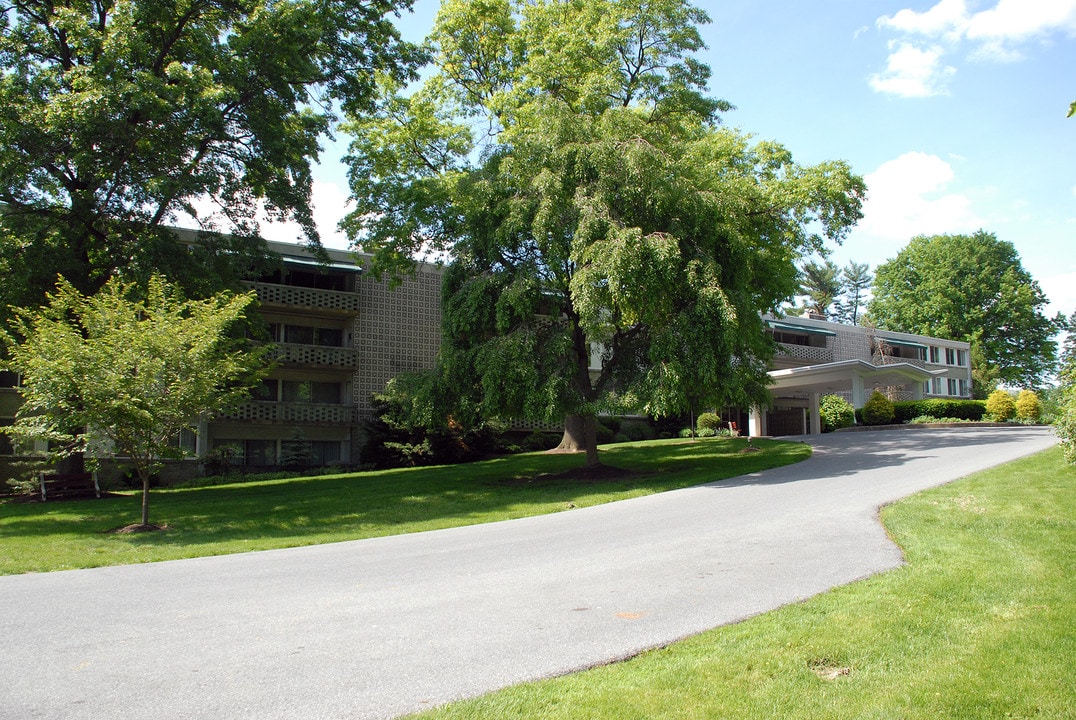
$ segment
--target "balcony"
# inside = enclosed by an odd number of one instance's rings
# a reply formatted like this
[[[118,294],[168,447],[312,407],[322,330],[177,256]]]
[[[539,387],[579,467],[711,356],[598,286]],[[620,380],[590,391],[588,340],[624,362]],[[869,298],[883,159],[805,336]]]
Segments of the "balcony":
[[[352,348],[322,346],[288,343],[277,343],[271,356],[283,365],[324,368],[355,369],[359,364],[359,352]]]
[[[806,361],[812,364],[833,362],[833,352],[830,348],[781,343],[779,341],[777,352],[779,356],[784,356]]]
[[[876,365],[891,365],[901,363],[909,364],[924,369],[929,369],[926,361],[916,358],[910,358],[874,353],[872,357],[872,363]]]
[[[229,412],[217,416],[218,422],[227,420],[271,424],[353,424],[355,416],[355,408],[349,405],[252,401],[243,404]]]
[[[256,293],[259,301],[265,308],[292,309],[302,309],[308,313],[321,314],[331,316],[357,316],[360,310],[360,297],[357,293],[257,282],[247,283]]]

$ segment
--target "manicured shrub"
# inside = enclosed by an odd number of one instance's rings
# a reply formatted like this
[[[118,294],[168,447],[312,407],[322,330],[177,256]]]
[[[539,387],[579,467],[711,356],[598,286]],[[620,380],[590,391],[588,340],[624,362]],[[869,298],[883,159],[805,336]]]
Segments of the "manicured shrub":
[[[894,421],[898,423],[909,423],[912,419],[925,416],[937,418],[951,418],[972,421],[980,421],[986,413],[985,401],[979,400],[935,398],[907,401],[894,402]]]
[[[1012,418],[1016,412],[1016,406],[1012,396],[1006,390],[998,389],[993,392],[986,400],[986,410],[993,420],[999,422],[1003,422]]]
[[[882,425],[892,423],[894,418],[894,407],[892,402],[886,396],[881,393],[876,391],[871,396],[862,409],[862,418],[864,423],[868,425]]]
[[[821,398],[820,405],[820,418],[823,432],[831,432],[837,429],[853,426],[855,422],[855,413],[853,405],[839,395],[826,395]]]
[[[720,416],[715,413],[707,412],[699,415],[696,422],[696,427],[701,430],[705,428],[715,430],[724,426],[724,424]]]
[[[1041,413],[1041,404],[1038,395],[1033,391],[1025,389],[1020,391],[1015,402],[1015,413],[1017,419],[1026,422],[1034,422],[1038,421]]]
[[[654,439],[655,435],[654,431],[650,424],[644,420],[634,419],[623,420],[621,425],[619,434],[624,436],[630,441],[638,441]]]

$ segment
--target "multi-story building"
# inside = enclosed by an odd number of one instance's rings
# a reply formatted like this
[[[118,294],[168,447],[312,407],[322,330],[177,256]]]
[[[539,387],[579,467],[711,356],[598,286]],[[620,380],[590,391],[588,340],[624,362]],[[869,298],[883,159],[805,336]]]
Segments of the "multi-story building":
[[[751,435],[782,435],[820,432],[818,406],[820,396],[839,393],[860,409],[873,390],[884,389],[895,399],[919,399],[925,397],[971,398],[970,344],[963,342],[829,322],[816,316],[802,317],[765,318],[778,347],[771,369],[773,406],[768,412],[752,410],[749,422]]]
[[[302,246],[279,243],[268,244],[282,258],[278,270],[247,283],[256,292],[270,337],[277,347],[277,365],[252,400],[226,414],[205,420],[183,441],[198,458],[222,446],[231,448],[236,461],[249,466],[277,466],[299,442],[315,464],[360,463],[363,423],[372,417],[371,398],[399,373],[432,368],[440,345],[442,267],[423,263],[395,289],[364,272],[364,256],[329,249],[330,264],[318,264]],[[968,343],[838,324],[810,317],[765,318],[779,348],[773,362],[772,410],[731,411],[730,416],[754,435],[786,435],[819,431],[817,406],[821,395],[839,392],[859,408],[874,388],[884,388],[901,399],[929,396],[970,397],[971,380]],[[0,372],[0,425],[11,424],[19,404],[16,375]],[[18,449],[0,432],[0,456],[13,457]]]
[[[225,445],[236,448],[246,465],[275,465],[286,455],[289,443],[302,442],[313,454],[314,464],[359,463],[362,424],[371,417],[371,395],[383,390],[389,379],[401,373],[432,368],[440,345],[441,267],[423,263],[395,289],[363,273],[364,258],[348,252],[329,250],[331,265],[317,265],[301,247],[279,243],[268,244],[284,260],[280,270],[249,283],[257,295],[271,339],[277,344],[277,365],[254,399],[228,414],[203,423],[197,434],[197,455]]]

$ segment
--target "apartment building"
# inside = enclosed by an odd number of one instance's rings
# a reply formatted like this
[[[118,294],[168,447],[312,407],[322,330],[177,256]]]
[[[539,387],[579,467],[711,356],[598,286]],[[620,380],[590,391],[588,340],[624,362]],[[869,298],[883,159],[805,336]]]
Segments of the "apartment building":
[[[972,385],[969,343],[830,322],[817,316],[802,317],[766,317],[766,321],[777,345],[771,369],[773,406],[770,411],[751,410],[748,421],[752,435],[784,435],[820,432],[818,402],[822,395],[839,393],[859,409],[874,390],[883,390],[895,400],[908,400],[929,397],[970,398]]]
[[[329,249],[330,264],[318,264],[302,246],[270,242],[268,246],[282,258],[278,270],[247,283],[256,292],[269,335],[277,349],[277,365],[250,401],[228,413],[205,420],[180,440],[197,458],[226,447],[235,461],[251,467],[279,465],[298,446],[318,465],[359,463],[364,423],[372,417],[371,396],[383,390],[388,380],[400,373],[433,368],[440,344],[442,267],[423,263],[395,289],[365,273],[366,256]],[[753,435],[781,435],[819,432],[817,406],[821,395],[838,392],[860,408],[873,390],[884,388],[896,398],[971,397],[971,378],[968,343],[832,323],[816,317],[765,318],[779,349],[771,369],[773,406],[770,410],[729,410],[728,415]],[[0,372],[0,425],[12,423],[19,404],[16,375]],[[0,433],[0,463],[15,458],[20,450]],[[197,469],[196,460],[187,461],[187,474]]]

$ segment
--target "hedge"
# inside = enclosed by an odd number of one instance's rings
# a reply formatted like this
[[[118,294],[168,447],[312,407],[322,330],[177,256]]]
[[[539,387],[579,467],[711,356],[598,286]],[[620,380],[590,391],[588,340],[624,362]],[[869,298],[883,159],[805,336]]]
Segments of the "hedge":
[[[904,424],[917,417],[928,416],[939,418],[953,418],[976,421],[982,420],[986,412],[984,400],[965,400],[932,398],[912,401],[899,401],[894,403],[894,422]]]

